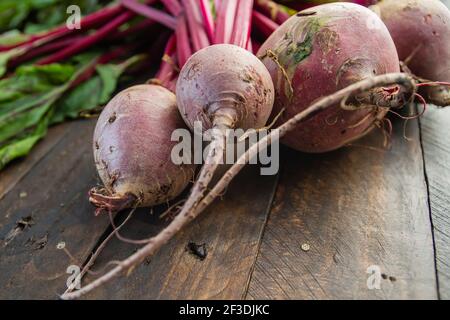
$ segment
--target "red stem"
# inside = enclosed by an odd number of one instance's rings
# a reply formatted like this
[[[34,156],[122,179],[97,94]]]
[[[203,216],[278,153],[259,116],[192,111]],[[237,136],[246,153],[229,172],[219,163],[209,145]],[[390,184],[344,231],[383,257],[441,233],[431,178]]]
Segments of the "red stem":
[[[107,40],[114,41],[118,40],[122,40],[127,37],[141,32],[155,25],[155,21],[153,21],[149,19],[146,19],[136,24],[131,26],[128,28],[124,30],[122,30],[110,35]]]
[[[259,50],[261,46],[261,43],[256,40],[252,39],[250,39],[252,40],[248,42],[251,43],[254,55],[255,54],[259,51]]]
[[[47,43],[32,50],[28,51],[22,55],[10,61],[8,64],[9,67],[13,68],[22,63],[30,60],[36,57],[46,54],[51,53],[64,48],[87,37],[80,35],[75,37],[65,37],[61,39],[51,42]],[[111,41],[122,40],[130,35],[137,34],[155,25],[155,22],[147,19],[130,27],[126,29],[110,35],[106,40]]]
[[[135,1],[136,0],[121,0],[121,4],[128,9],[138,14],[158,22],[167,27],[175,31],[176,25],[176,19],[173,17],[161,11]],[[152,3],[156,1],[151,1]]]
[[[177,16],[181,13],[182,9],[182,8],[178,0],[161,0],[161,1],[169,13],[170,13],[175,16]]]
[[[223,0],[214,0],[213,3],[214,1],[214,5],[215,7],[216,13],[219,11],[220,5]]]
[[[200,0],[200,7],[204,25],[205,27],[206,32],[211,43],[213,43],[214,39],[215,28],[214,23],[213,15],[212,14],[210,5],[209,0]]]
[[[135,14],[131,12],[126,12],[121,14],[113,20],[99,29],[94,33],[76,42],[70,46],[59,52],[55,54],[38,61],[37,64],[40,65],[48,64],[60,61],[70,57],[79,52],[95,44],[100,41],[123,24],[131,19]]]
[[[279,25],[264,15],[254,10],[253,11],[252,16],[254,25],[261,33],[265,38],[269,37],[279,26]]]
[[[28,51],[22,55],[12,60],[8,63],[8,67],[13,68],[24,62],[28,61],[36,57],[49,53],[51,53],[64,48],[84,38],[84,36],[80,36],[60,39],[53,42],[50,42],[34,49]]]
[[[256,9],[272,19],[272,20],[281,25],[283,23],[290,17],[289,14],[284,11],[280,8],[280,5],[272,1],[268,0],[256,0],[255,5]]]
[[[172,35],[167,43],[162,60],[161,65],[155,77],[155,78],[159,80],[163,86],[167,87],[167,86],[172,78],[176,67],[174,64],[175,63],[176,55],[175,49],[176,47],[176,36]]]
[[[215,40],[214,42],[218,44],[221,43],[230,43],[234,25],[234,21],[236,13],[237,0],[223,0],[220,4],[218,11],[216,26]]]
[[[253,0],[239,0],[233,31],[231,43],[246,49],[249,41],[251,28],[252,12],[253,4]]]
[[[177,57],[181,69],[188,59],[192,54],[192,50],[190,46],[187,29],[187,25],[186,20],[183,14],[179,14],[177,21],[177,27],[175,33],[176,33],[177,43],[176,48],[177,46]]]
[[[0,46],[0,52],[7,51],[18,47],[32,44],[36,41],[49,37],[53,40],[54,39],[63,36],[67,34],[78,32],[98,26],[105,22],[110,20],[114,17],[118,15],[124,9],[118,5],[117,6],[105,8],[91,14],[81,19],[80,23],[82,27],[81,29],[69,29],[64,25],[40,34],[33,35],[25,41],[9,46]]]
[[[195,2],[198,0],[181,0],[186,14],[186,18],[191,38],[192,45],[194,52],[199,50],[210,45],[210,43],[204,27],[202,21],[202,17],[198,3]]]

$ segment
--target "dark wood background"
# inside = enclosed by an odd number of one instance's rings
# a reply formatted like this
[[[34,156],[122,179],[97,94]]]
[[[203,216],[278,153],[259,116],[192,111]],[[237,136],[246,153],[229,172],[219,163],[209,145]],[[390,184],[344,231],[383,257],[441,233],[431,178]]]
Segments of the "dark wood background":
[[[450,110],[430,107],[423,118],[408,123],[406,134],[409,140],[403,138],[403,120],[394,119],[393,145],[390,150],[381,150],[382,133],[375,131],[355,145],[322,155],[309,155],[282,148],[280,173],[275,176],[260,176],[258,167],[254,165],[246,168],[228,189],[226,194],[154,256],[127,277],[119,278],[91,294],[88,298],[174,299],[179,298],[224,299],[425,299],[450,298],[450,134]],[[92,208],[87,200],[87,190],[98,183],[91,151],[91,140],[95,119],[76,121],[52,128],[50,133],[26,159],[14,163],[0,174],[0,298],[56,299],[65,289],[68,265],[85,263],[91,253],[110,230],[108,219],[104,216],[94,217]],[[123,230],[123,234],[134,239],[152,236],[168,222],[158,218],[158,207],[152,215],[150,209],[140,209]],[[100,270],[108,261],[123,259],[138,247],[113,239],[95,264],[94,270]],[[188,241],[207,244],[208,256],[202,261],[185,250]],[[377,266],[381,272],[380,289],[369,289],[367,284],[370,266]],[[72,261],[64,251],[56,249],[61,240],[76,261]],[[91,281],[94,276],[89,274],[82,282]]]

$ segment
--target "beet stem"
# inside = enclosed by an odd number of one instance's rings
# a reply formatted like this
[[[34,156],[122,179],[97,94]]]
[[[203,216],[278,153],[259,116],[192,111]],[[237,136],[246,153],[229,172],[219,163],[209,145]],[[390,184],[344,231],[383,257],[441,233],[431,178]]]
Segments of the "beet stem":
[[[261,12],[265,15],[269,17],[275,22],[280,25],[286,21],[290,17],[289,14],[284,11],[280,6],[280,5],[272,1],[268,0],[256,0],[255,6],[257,10]]]
[[[253,4],[253,0],[239,0],[234,26],[231,43],[246,49],[249,41],[251,28],[252,12]]]
[[[182,9],[180,4],[178,0],[161,0],[161,1],[165,7],[172,15],[177,16],[181,13]]]
[[[196,2],[198,0],[182,0],[182,3],[185,10],[186,17],[187,23],[192,41],[192,45],[194,52],[199,50],[210,45],[207,33],[203,24],[200,8]]]
[[[176,19],[173,17],[161,11],[135,1],[136,0],[121,0],[121,4],[128,9],[138,14],[158,22],[167,27],[175,31],[176,25]],[[149,5],[150,4],[156,1],[149,1]]]
[[[175,54],[176,46],[176,36],[172,35],[168,41],[165,48],[161,64],[159,69],[155,77],[159,81],[161,85],[165,86],[167,88],[169,85],[173,75],[176,67],[174,59],[176,58]]]
[[[187,25],[186,20],[184,14],[180,14],[178,17],[177,26],[176,30],[175,30],[177,42],[177,56],[180,68],[184,67],[183,66],[192,54],[192,50],[189,42],[189,38],[187,30]]]
[[[115,32],[115,33],[110,35],[107,39],[109,41],[123,40],[125,38],[131,35],[137,34],[155,25],[156,23],[157,22],[147,19],[145,19],[145,20],[138,23],[127,28],[127,29]]]
[[[231,43],[231,39],[233,30],[236,13],[237,5],[237,0],[223,0],[220,4],[218,11],[217,19],[216,24],[216,30],[214,43],[218,44],[227,43]]]
[[[28,39],[23,42],[19,43],[9,46],[0,47],[0,52],[7,51],[18,47],[30,45],[39,40],[43,40],[47,38],[51,40],[71,33],[80,32],[78,31],[89,29],[110,20],[114,17],[118,15],[123,9],[120,5],[116,5],[118,6],[109,7],[102,9],[87,16],[81,19],[80,23],[83,29],[69,29],[64,25],[40,34],[33,35]]]
[[[12,60],[8,63],[8,67],[13,68],[24,62],[28,61],[36,57],[46,54],[51,53],[64,48],[83,38],[83,36],[76,37],[66,38],[47,43],[32,50],[28,50],[23,54]]]
[[[105,25],[94,33],[74,43],[74,44],[55,54],[45,58],[37,62],[38,65],[42,65],[47,64],[58,62],[72,56],[89,47],[94,45],[100,41],[123,24],[131,19],[135,14],[131,12],[125,12],[120,15],[113,20],[109,23]]]
[[[209,0],[200,0],[200,7],[203,20],[206,31],[209,39],[211,43],[213,43],[215,30],[214,21],[209,2]]]
[[[254,25],[261,33],[264,37],[269,37],[279,26],[278,24],[262,14],[262,13],[253,10],[252,15]]]

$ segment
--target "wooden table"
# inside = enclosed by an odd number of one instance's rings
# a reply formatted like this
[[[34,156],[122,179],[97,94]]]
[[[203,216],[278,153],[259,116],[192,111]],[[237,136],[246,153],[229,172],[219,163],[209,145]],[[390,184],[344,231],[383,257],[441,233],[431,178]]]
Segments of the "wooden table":
[[[379,150],[383,135],[377,130],[353,146],[322,155],[308,155],[283,148],[281,170],[277,176],[260,176],[258,167],[254,164],[243,171],[228,189],[223,200],[216,202],[153,257],[138,267],[127,277],[121,277],[91,294],[87,298],[118,299],[223,299],[450,299],[450,110],[438,110],[431,107],[420,121],[409,121],[406,133],[408,140],[403,137],[403,121],[395,120],[391,150]],[[0,298],[56,299],[65,289],[68,265],[84,263],[99,243],[111,231],[107,216],[95,217],[86,196],[89,188],[98,184],[91,151],[91,138],[95,119],[72,122],[52,128],[49,134],[26,159],[16,162],[0,174]],[[123,230],[124,235],[135,239],[152,236],[168,222],[159,218],[157,212],[163,210],[163,205],[152,214],[149,209],[139,210]],[[113,239],[94,266],[94,270],[101,270],[108,261],[122,259],[136,250],[137,246]],[[189,241],[206,244],[209,255],[202,261],[185,249]],[[67,252],[56,248],[63,241]],[[95,276],[89,275],[83,281],[91,281]]]

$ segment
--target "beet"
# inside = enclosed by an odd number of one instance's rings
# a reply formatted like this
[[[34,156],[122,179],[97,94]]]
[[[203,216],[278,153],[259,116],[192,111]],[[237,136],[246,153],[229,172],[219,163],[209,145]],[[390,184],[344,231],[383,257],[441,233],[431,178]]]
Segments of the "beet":
[[[395,43],[400,58],[415,76],[431,81],[450,82],[450,11],[440,0],[384,0],[371,7],[374,12],[378,13],[388,28]],[[450,88],[447,86],[433,86],[424,88],[425,96],[429,102],[442,106],[450,105]]]
[[[192,189],[191,194],[180,212],[180,216],[192,214],[212,178],[214,172],[223,158],[225,145],[225,139],[228,129],[258,129],[265,125],[270,115],[274,98],[274,88],[268,71],[258,58],[248,51],[236,45],[224,44],[219,44],[204,48],[192,55],[183,67],[178,78],[176,90],[179,110],[189,127],[193,128],[196,121],[201,122],[203,131],[211,135],[211,141],[204,164]]]
[[[211,129],[214,123],[220,118],[226,117],[228,128],[241,128],[245,130],[251,128],[259,128],[265,125],[271,112],[274,96],[273,84],[265,67],[252,53],[237,46],[228,44],[220,44],[208,47],[195,53],[181,70],[176,89],[179,110],[188,126],[193,129],[194,121],[201,121],[205,131]]]
[[[275,100],[272,117],[284,111],[276,124],[282,124],[306,108],[319,98],[333,93],[355,82],[377,75],[399,71],[399,60],[394,43],[386,27],[376,14],[365,7],[349,3],[330,3],[305,10],[290,18],[273,33],[257,52],[271,74],[275,89]],[[372,90],[370,97],[360,97],[356,110],[345,110],[338,104],[323,111],[307,121],[285,137],[282,142],[297,150],[308,152],[323,152],[336,149],[366,134],[384,117],[390,104],[389,98],[396,100],[397,88],[379,89]]]
[[[138,85],[129,88],[116,95],[103,110],[98,120],[94,134],[94,157],[98,173],[104,185],[102,188],[93,188],[90,193],[90,201],[101,210],[118,211],[127,207],[136,206],[151,206],[166,202],[180,194],[185,188],[193,176],[194,167],[186,164],[175,165],[171,159],[171,151],[176,142],[171,141],[171,134],[176,129],[185,127],[177,109],[175,95],[166,88],[156,85]]]

